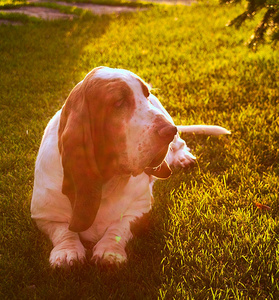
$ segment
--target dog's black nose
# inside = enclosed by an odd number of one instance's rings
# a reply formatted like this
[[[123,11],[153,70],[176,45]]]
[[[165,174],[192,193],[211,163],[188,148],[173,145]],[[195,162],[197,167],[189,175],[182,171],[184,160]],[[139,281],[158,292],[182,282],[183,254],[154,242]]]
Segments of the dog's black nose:
[[[168,142],[169,144],[174,138],[174,137],[177,133],[177,129],[174,125],[170,124],[166,124],[165,126],[160,128],[158,131],[159,136],[164,139],[164,141]]]

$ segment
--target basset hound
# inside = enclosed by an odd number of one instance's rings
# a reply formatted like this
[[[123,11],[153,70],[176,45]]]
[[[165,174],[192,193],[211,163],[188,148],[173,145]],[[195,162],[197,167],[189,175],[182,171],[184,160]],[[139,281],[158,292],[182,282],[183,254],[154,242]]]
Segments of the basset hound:
[[[185,168],[196,159],[189,151],[185,143],[179,136],[178,131],[217,135],[230,133],[220,126],[175,126],[173,120],[155,96],[151,94],[148,86],[141,78],[126,70],[99,67],[94,69],[79,83],[74,87],[61,110],[56,113],[46,127],[36,161],[34,185],[31,207],[31,214],[40,230],[48,235],[53,244],[49,260],[52,267],[67,267],[76,262],[84,262],[86,259],[85,242],[92,244],[92,262],[103,265],[119,265],[127,260],[125,246],[132,237],[131,225],[134,221],[150,211],[153,199],[152,194],[152,187],[156,178],[167,178],[172,174],[169,166]]]

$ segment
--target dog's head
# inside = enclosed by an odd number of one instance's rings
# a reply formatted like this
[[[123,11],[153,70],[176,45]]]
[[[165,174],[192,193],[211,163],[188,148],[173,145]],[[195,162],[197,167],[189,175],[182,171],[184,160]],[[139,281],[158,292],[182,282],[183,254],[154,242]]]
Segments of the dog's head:
[[[104,67],[93,69],[71,92],[62,110],[58,135],[59,139],[59,150],[61,154],[64,173],[62,192],[70,199],[73,209],[73,214],[69,229],[73,231],[84,231],[92,225],[98,210],[101,199],[102,184],[115,175],[131,175],[135,176],[143,172],[162,178],[168,177],[171,172],[167,164],[164,160],[170,143],[177,132],[176,127],[172,125],[158,109],[154,107],[148,99],[149,91],[147,84],[137,76],[129,71]]]

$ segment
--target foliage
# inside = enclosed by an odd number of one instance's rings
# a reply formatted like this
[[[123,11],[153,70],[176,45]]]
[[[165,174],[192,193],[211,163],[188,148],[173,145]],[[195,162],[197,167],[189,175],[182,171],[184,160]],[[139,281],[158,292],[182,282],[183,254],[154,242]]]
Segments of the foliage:
[[[279,183],[279,127],[278,110],[279,54],[265,44],[255,53],[243,46],[247,30],[254,29],[256,19],[237,31],[224,25],[232,14],[237,15],[242,11],[240,6],[231,7],[208,4],[197,4],[190,7],[157,5],[145,11],[121,15],[97,16],[87,13],[71,20],[41,21],[27,18],[22,26],[0,26],[0,225],[0,299],[279,299],[279,249],[278,245],[279,213],[278,187]],[[185,172],[177,170],[169,180],[157,182],[155,186],[155,204],[151,214],[152,227],[146,234],[131,241],[127,247],[129,262],[120,269],[103,271],[92,265],[76,266],[69,270],[50,270],[47,259],[52,246],[31,220],[29,207],[32,194],[34,164],[44,128],[51,117],[62,105],[70,91],[92,68],[101,65],[129,69],[153,85],[154,91],[178,124],[214,124],[224,126],[233,132],[229,137],[213,137],[183,136],[197,158],[197,166]],[[254,202],[269,206],[270,210],[259,209]],[[11,19],[23,18],[12,14]]]
[[[255,49],[258,43],[263,42],[267,34],[271,35],[271,39],[275,42],[279,40],[279,0],[247,0],[247,5],[245,11],[231,21],[229,25],[234,25],[238,28],[248,19],[254,18],[255,15],[263,12],[263,15],[260,22],[259,22],[254,31],[254,35],[251,36],[251,40],[249,42],[249,46]],[[237,3],[241,2],[241,0],[219,0],[223,3]]]

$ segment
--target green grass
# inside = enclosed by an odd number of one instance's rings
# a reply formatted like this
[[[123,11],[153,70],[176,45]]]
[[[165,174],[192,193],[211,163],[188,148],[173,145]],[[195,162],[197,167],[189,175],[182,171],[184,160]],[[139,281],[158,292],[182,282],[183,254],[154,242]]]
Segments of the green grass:
[[[271,49],[269,45],[263,46],[255,53],[250,51],[245,44],[257,21],[250,22],[237,31],[224,25],[243,10],[242,6],[220,7],[214,4],[200,4],[191,7],[177,6],[155,6],[144,12],[100,17],[87,13],[71,21],[60,20],[48,22],[25,18],[25,26],[0,26],[0,200],[0,299],[279,299],[278,278],[279,253],[278,240],[279,226],[278,173],[279,107],[278,103],[279,59],[278,49]],[[185,124],[216,124],[224,126],[233,132],[229,137],[184,137],[197,157],[197,165],[187,172],[177,171],[169,180],[158,182],[155,187],[155,206],[151,213],[152,227],[147,233],[131,241],[127,247],[129,262],[119,270],[103,271],[94,266],[76,266],[71,271],[51,270],[47,262],[52,245],[30,219],[29,205],[32,193],[34,164],[44,128],[51,117],[61,106],[71,89],[89,70],[100,65],[130,69],[153,85],[154,91],[177,122]],[[271,206],[271,211],[258,210],[254,201]]]

